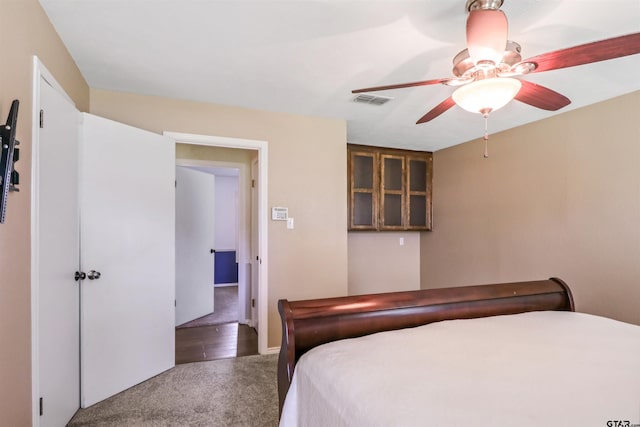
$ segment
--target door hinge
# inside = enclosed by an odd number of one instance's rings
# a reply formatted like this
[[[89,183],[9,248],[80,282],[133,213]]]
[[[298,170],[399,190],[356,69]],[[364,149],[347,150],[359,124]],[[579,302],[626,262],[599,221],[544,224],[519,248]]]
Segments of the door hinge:
[[[251,299],[251,307],[254,308],[255,306],[255,299]]]
[[[251,187],[254,188],[255,188],[255,179],[252,179],[251,183]]]
[[[177,300],[174,300],[174,307],[177,307]]]
[[[41,396],[39,399],[39,415],[42,416],[43,414],[43,399]]]
[[[42,108],[39,113],[39,128],[43,128],[44,116],[44,111]]]

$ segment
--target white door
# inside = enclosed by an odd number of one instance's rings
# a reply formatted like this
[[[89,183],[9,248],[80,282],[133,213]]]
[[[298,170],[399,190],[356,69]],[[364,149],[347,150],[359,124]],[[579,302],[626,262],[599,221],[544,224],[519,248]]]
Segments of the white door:
[[[40,107],[43,112],[43,126],[39,131],[34,167],[34,205],[36,237],[34,252],[37,269],[36,273],[37,329],[37,346],[35,352],[38,365],[39,395],[37,405],[41,405],[40,426],[65,426],[79,407],[80,397],[79,389],[80,373],[79,340],[79,283],[73,279],[79,263],[78,174],[77,167],[80,114],[73,105],[41,78],[40,83]]]
[[[88,114],[83,114],[80,163],[81,229],[82,270],[88,274],[81,290],[81,407],[87,407],[164,371],[174,366],[175,354],[174,315],[175,279],[175,186],[175,142],[169,138]]]
[[[175,324],[179,325],[214,312],[214,255],[211,251],[215,248],[214,244],[215,226],[215,175],[179,166],[176,169],[176,292]]]
[[[251,269],[251,312],[252,326],[258,331],[260,330],[258,326],[258,306],[259,284],[259,266],[260,262],[259,257],[259,223],[258,208],[259,204],[258,179],[259,179],[258,160],[254,159],[251,164],[251,228],[251,257],[250,261]]]

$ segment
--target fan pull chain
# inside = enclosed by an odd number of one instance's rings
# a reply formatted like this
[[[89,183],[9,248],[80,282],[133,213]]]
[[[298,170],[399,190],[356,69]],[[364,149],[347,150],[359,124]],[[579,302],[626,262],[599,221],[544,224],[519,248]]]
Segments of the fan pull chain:
[[[484,158],[488,158],[489,157],[488,150],[488,142],[489,138],[488,127],[488,114],[484,114],[485,124],[485,132],[483,137],[484,143]]]

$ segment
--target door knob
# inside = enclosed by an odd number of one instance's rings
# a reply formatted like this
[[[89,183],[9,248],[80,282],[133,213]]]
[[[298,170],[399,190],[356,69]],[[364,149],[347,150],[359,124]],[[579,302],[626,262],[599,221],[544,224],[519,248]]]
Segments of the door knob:
[[[86,279],[86,273],[78,271],[76,271],[74,275],[75,282],[76,281],[82,280]]]
[[[90,270],[86,275],[89,280],[96,280],[100,278],[101,274],[100,272],[94,270]]]

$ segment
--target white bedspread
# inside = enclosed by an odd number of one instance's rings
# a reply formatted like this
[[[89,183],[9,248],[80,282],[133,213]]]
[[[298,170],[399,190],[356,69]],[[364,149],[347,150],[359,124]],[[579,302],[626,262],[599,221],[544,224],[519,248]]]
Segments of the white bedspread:
[[[443,321],[415,328],[380,333],[360,338],[339,341],[319,346],[301,357],[297,364],[280,423],[280,427],[307,426],[337,427],[342,426],[385,427],[432,426],[471,426],[478,427],[519,426],[552,427],[557,426],[606,427],[608,421],[625,420],[631,425],[640,423],[640,327],[601,317],[579,313],[547,311],[467,320]]]

